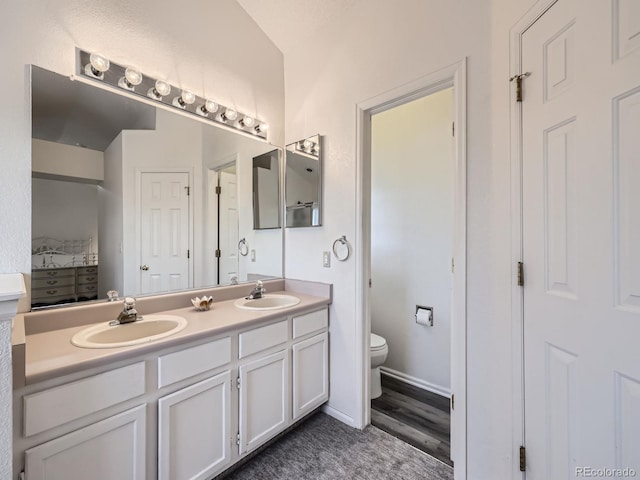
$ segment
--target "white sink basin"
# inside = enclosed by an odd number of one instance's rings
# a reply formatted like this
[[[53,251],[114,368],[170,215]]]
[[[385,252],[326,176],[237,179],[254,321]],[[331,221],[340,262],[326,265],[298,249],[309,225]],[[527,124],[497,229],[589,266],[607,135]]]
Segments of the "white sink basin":
[[[241,298],[233,302],[235,306],[242,309],[257,310],[274,310],[294,306],[300,303],[300,299],[294,296],[282,294],[266,294],[262,298],[252,299]]]
[[[156,314],[154,315],[145,315],[142,320],[120,325],[112,326],[107,322],[89,327],[75,334],[71,340],[72,345],[83,348],[110,348],[136,345],[155,341],[172,335],[184,329],[188,325],[185,318],[173,315]]]

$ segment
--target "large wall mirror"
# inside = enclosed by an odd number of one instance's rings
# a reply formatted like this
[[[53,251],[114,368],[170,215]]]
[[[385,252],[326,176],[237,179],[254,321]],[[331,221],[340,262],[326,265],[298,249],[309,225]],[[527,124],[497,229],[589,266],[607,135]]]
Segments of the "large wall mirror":
[[[288,145],[286,146],[285,189],[286,219],[286,227],[306,227],[322,225],[322,156],[321,135],[316,135]]]
[[[32,66],[32,308],[106,297],[109,290],[132,296],[246,282],[283,275],[282,228],[254,229],[254,158],[269,157],[273,182],[269,188],[279,191],[281,150],[260,139],[202,122],[168,110]]]

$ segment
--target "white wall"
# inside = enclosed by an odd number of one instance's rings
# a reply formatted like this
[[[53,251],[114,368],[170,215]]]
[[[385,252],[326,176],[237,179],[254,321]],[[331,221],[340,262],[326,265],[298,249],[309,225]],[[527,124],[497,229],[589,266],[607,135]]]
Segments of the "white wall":
[[[132,1],[118,0],[102,2],[39,0],[5,0],[2,5],[3,17],[7,19],[0,33],[0,57],[3,63],[0,84],[3,91],[12,93],[4,98],[0,116],[0,225],[0,273],[30,272],[31,214],[31,175],[30,168],[31,132],[30,95],[27,65],[34,64],[67,76],[75,71],[75,46],[91,51],[98,51],[120,63],[137,65],[142,71],[212,97],[222,103],[265,120],[270,124],[270,140],[277,144],[283,144],[283,58],[280,52],[239,5],[234,0],[217,0],[213,2],[186,0],[180,4],[180,10],[190,14],[181,15],[171,8],[159,8],[158,3],[151,0]],[[11,432],[3,429],[0,438],[0,478],[9,478],[11,447]],[[0,385],[10,384],[10,370],[3,368],[0,372]],[[0,419],[10,415],[10,404],[1,402]],[[10,341],[5,328],[0,340],[4,346]]]
[[[82,181],[99,181],[103,180],[103,153],[95,150],[47,141],[33,138],[32,143],[32,169],[34,173],[54,175],[66,177],[76,178]]]
[[[98,206],[98,187],[95,185],[50,179],[32,178],[32,200],[33,204],[32,231],[33,238],[45,236],[61,240],[87,240],[91,237],[93,241],[92,246],[97,252],[98,244],[98,221],[96,213]]]
[[[371,185],[371,264],[373,284],[371,290],[371,330],[387,339],[389,353],[384,366],[406,375],[441,393],[450,391],[451,263],[453,240],[453,200],[454,170],[451,129],[453,106],[452,89],[442,91],[372,116]],[[414,315],[417,304],[434,307],[434,326],[430,327],[416,323]]]
[[[467,137],[468,185],[467,220],[468,288],[467,292],[468,378],[468,479],[511,478],[512,439],[509,304],[510,283],[508,165],[504,156],[498,161],[492,155],[491,41],[494,37],[504,44],[509,40],[506,28],[492,37],[491,1],[487,0],[461,0],[446,2],[431,0],[405,0],[400,8],[396,2],[373,0],[356,5],[333,25],[324,29],[309,42],[300,42],[299,50],[285,60],[287,144],[317,131],[325,136],[325,220],[323,228],[288,229],[286,233],[286,277],[318,280],[334,283],[334,301],[331,307],[331,406],[348,418],[357,418],[359,409],[354,390],[356,379],[355,362],[356,324],[363,319],[355,319],[355,261],[333,262],[330,269],[322,268],[322,250],[330,250],[333,240],[344,234],[355,243],[356,235],[356,104],[468,57]],[[508,69],[502,69],[501,75],[495,78],[497,95],[508,98]],[[506,151],[506,127],[496,131],[497,147]],[[496,4],[499,10],[510,2],[505,0]],[[309,68],[309,59],[313,59],[314,68]]]

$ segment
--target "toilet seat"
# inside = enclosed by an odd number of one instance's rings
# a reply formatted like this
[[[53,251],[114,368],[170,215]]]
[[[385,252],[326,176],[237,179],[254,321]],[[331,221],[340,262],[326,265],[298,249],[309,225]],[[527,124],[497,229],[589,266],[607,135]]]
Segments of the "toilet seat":
[[[372,351],[381,350],[385,348],[386,346],[386,342],[385,338],[380,336],[373,333],[371,333],[370,342],[370,348]]]

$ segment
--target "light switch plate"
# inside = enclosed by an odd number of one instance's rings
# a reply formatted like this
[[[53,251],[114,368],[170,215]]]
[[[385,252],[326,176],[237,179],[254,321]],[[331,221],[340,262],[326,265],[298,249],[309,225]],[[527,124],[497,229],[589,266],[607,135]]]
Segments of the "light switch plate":
[[[330,268],[331,264],[331,260],[330,253],[331,252],[325,251],[323,253],[323,267],[328,268]]]

